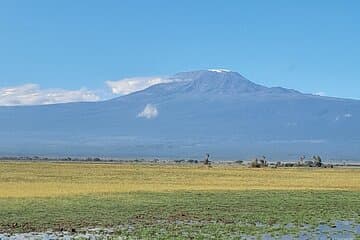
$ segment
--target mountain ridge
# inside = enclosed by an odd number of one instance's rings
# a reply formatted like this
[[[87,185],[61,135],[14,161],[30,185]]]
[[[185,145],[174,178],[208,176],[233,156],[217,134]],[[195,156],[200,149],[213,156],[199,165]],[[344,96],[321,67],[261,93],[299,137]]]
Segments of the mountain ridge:
[[[127,98],[127,96],[133,97],[139,95],[142,97],[147,96],[171,95],[178,94],[196,94],[201,95],[206,94],[219,95],[223,97],[229,95],[232,97],[235,95],[244,96],[256,94],[260,97],[263,95],[276,95],[281,96],[282,94],[293,95],[294,97],[298,97],[302,95],[310,96],[312,94],[304,94],[296,90],[279,87],[267,87],[253,82],[244,77],[240,74],[232,71],[220,72],[208,70],[197,70],[199,71],[182,72],[166,78],[166,82],[153,85],[145,89],[112,99],[109,101]]]
[[[215,71],[204,70],[176,74],[170,77],[170,82],[157,84],[143,90],[102,102],[72,103],[52,105],[17,107],[0,107],[0,128],[3,138],[0,138],[0,155],[73,155],[96,156],[137,157],[201,157],[204,152],[210,152],[217,159],[246,159],[260,155],[266,155],[270,159],[283,159],[296,158],[301,155],[319,154],[328,159],[345,159],[358,160],[360,140],[360,101],[317,96],[279,87],[272,88],[259,85],[248,80],[240,74],[229,71]]]

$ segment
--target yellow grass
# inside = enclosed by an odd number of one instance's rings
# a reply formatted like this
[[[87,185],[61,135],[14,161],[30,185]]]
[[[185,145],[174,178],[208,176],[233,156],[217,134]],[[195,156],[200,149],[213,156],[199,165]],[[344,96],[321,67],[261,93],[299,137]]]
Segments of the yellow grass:
[[[327,169],[293,168],[267,169],[255,169],[238,166],[230,166],[222,165],[209,168],[198,165],[175,165],[113,164],[65,163],[35,163],[1,162],[0,167],[0,198],[9,197],[39,197],[62,196],[97,193],[111,193],[145,191],[155,192],[209,190],[278,190],[339,190],[360,191],[360,169],[347,169],[343,168]]]

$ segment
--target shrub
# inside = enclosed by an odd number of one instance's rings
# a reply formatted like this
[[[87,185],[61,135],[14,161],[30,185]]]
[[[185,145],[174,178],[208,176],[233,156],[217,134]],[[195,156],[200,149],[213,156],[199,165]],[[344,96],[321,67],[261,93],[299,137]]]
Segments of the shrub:
[[[314,166],[317,167],[321,167],[322,165],[322,161],[321,157],[317,155],[318,156],[313,156],[314,162]]]
[[[266,162],[265,158],[261,159],[260,160],[256,158],[256,159],[251,162],[250,166],[254,168],[256,168],[267,167],[268,165],[267,160]]]

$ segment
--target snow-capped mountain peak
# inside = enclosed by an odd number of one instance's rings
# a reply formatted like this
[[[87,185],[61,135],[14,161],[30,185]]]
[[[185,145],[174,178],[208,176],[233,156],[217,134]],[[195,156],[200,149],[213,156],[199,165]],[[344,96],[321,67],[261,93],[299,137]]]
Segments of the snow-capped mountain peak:
[[[154,85],[142,91],[132,94],[135,95],[159,95],[157,96],[165,95],[170,96],[168,95],[188,94],[192,95],[205,94],[211,94],[211,96],[229,96],[255,94],[260,95],[269,94],[273,95],[296,94],[299,93],[291,89],[278,88],[271,88],[254,83],[249,80],[237,72],[218,69],[213,70],[201,70],[185,72],[181,72],[167,78],[166,83]]]

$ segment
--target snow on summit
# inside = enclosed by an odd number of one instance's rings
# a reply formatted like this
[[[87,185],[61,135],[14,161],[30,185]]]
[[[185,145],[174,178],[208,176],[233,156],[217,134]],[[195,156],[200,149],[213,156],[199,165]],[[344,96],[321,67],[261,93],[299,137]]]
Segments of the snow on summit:
[[[228,72],[232,72],[230,70],[224,69],[208,69],[208,71],[220,73]]]

